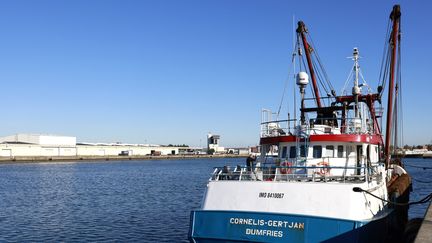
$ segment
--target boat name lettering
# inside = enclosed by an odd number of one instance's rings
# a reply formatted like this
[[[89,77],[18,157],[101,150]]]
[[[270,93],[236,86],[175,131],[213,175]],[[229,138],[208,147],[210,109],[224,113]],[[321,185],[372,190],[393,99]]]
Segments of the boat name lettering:
[[[259,198],[272,198],[283,199],[284,195],[284,193],[267,192],[259,192]]]
[[[260,226],[264,226],[266,222],[262,219],[258,220],[249,218],[250,219],[238,218],[230,218],[229,223],[230,221],[230,224],[248,225]]]
[[[246,235],[251,235],[264,236],[268,236],[282,238],[283,236],[283,231],[272,230],[256,229],[251,229],[247,228],[245,232]]]
[[[258,219],[246,218],[230,218],[229,221],[230,224],[241,225],[262,226],[272,227],[277,228],[286,228],[293,229],[304,230],[305,224],[304,226],[304,222],[293,222],[289,221],[271,220]]]

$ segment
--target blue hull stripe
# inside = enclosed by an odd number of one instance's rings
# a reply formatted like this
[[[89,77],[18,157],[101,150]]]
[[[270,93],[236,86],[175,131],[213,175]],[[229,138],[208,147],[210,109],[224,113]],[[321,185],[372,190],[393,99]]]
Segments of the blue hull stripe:
[[[191,217],[190,238],[192,242],[296,242],[320,242],[324,241],[335,242],[380,242],[385,241],[386,229],[385,225],[387,217],[378,217],[371,221],[367,222],[309,216],[255,212],[198,210],[191,213]]]

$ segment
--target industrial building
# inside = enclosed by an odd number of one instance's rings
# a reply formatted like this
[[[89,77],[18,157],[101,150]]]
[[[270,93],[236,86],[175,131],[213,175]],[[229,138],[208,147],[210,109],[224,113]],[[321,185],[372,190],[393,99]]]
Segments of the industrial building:
[[[40,134],[16,134],[10,136],[0,137],[0,161],[19,160],[36,160],[59,160],[68,159],[72,160],[81,159],[108,159],[125,156],[132,158],[138,158],[150,156],[169,156],[176,155],[180,156],[203,155],[211,149],[213,149],[215,154],[221,155],[225,154],[232,155],[246,155],[254,151],[255,147],[241,148],[226,148],[219,146],[220,136],[216,135],[208,134],[207,139],[207,150],[199,147],[169,146],[150,144],[135,144],[113,143],[77,143],[76,137],[72,136],[64,136]]]
[[[226,152],[224,147],[219,146],[220,136],[221,135],[214,135],[210,133],[208,133],[207,138],[207,149],[208,151],[212,150],[216,153],[224,153]]]
[[[168,146],[154,145],[130,144],[112,143],[114,144],[102,143],[76,143],[76,137],[68,136],[47,135],[37,134],[17,134],[12,136],[0,137],[0,157],[4,158],[27,157],[55,157],[70,156],[68,157],[93,156],[97,157],[104,156],[139,156],[152,155],[156,156],[161,155],[174,155],[195,153],[193,152],[202,150],[199,148]]]

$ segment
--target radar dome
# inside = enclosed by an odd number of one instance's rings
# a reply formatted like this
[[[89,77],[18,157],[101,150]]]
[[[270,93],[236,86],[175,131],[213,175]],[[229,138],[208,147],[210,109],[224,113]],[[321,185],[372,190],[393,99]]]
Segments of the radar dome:
[[[296,80],[297,85],[307,85],[309,82],[308,78],[308,74],[305,72],[299,72],[296,77],[297,81]]]

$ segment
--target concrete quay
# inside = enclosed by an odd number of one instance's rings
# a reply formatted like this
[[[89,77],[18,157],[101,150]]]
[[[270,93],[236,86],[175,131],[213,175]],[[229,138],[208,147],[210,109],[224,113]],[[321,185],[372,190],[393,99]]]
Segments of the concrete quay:
[[[430,203],[427,211],[424,218],[422,223],[415,240],[415,243],[421,243],[432,242],[432,208],[431,206],[432,204]]]
[[[23,162],[46,162],[77,161],[99,161],[122,160],[156,160],[179,159],[191,159],[214,158],[246,158],[248,155],[224,154],[217,154],[213,155],[158,155],[146,155],[114,156],[26,156],[4,157],[0,157],[0,163]]]

